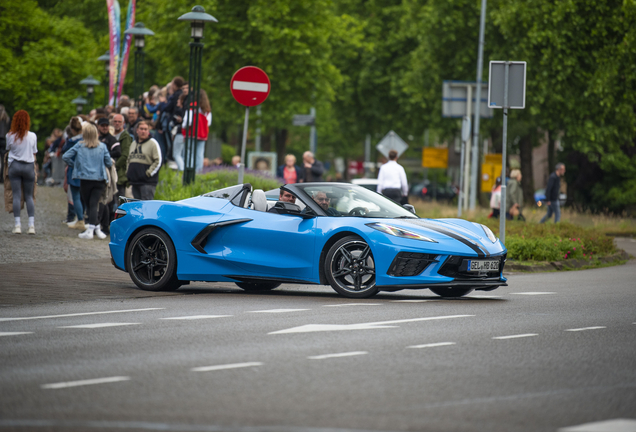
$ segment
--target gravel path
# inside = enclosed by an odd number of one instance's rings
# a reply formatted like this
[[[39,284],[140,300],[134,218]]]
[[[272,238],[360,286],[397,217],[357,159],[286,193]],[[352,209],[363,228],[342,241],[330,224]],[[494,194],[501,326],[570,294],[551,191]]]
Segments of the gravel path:
[[[103,259],[110,263],[110,254],[108,248],[108,238],[104,240],[83,240],[78,238],[79,231],[68,227],[60,222],[66,217],[66,194],[62,187],[38,186],[36,195],[35,212],[35,223],[36,235],[27,235],[26,231],[28,227],[28,216],[25,208],[21,211],[22,225],[22,235],[11,234],[14,226],[14,218],[12,213],[4,211],[0,217],[0,264],[31,262],[60,261],[96,259]],[[4,184],[0,184],[0,189],[4,198]]]

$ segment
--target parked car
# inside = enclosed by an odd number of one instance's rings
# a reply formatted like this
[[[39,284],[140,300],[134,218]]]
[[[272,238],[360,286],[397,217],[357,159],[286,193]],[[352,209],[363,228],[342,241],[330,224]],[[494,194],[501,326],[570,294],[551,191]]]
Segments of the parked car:
[[[439,183],[435,185],[428,180],[426,180],[411,187],[410,191],[410,195],[426,200],[430,200],[435,199],[443,201],[451,201],[458,195],[458,190],[455,186],[451,186]]]
[[[535,201],[537,206],[540,207],[544,206],[546,201],[545,190],[546,189],[539,189],[535,191],[534,196]],[[567,199],[567,195],[564,193],[560,193],[559,195],[559,199],[560,205],[561,207],[565,205]]]
[[[266,191],[252,189],[251,184],[240,184],[176,202],[154,200],[146,201],[124,198],[111,225],[110,253],[114,267],[126,272],[140,289],[151,291],[174,290],[191,281],[230,282],[247,291],[269,291],[284,283],[329,285],[342,296],[353,298],[366,298],[383,291],[407,289],[429,289],[442,297],[461,297],[475,290],[489,291],[507,285],[502,273],[508,251],[487,226],[459,219],[422,219],[386,197],[352,183],[320,183],[286,184],[282,189],[296,196],[296,204],[268,200]],[[313,195],[320,195],[320,201],[313,200]],[[273,206],[277,213],[267,211]]]

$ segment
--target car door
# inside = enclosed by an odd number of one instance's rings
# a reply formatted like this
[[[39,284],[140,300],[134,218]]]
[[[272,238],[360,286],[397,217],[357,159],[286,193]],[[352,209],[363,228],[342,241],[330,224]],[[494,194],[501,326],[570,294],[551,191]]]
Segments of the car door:
[[[317,282],[318,272],[313,269],[318,267],[314,263],[317,259],[315,252],[316,218],[306,219],[298,216],[264,212],[236,207],[231,212],[232,216],[238,219],[251,219],[249,221],[224,228],[221,242],[224,247],[223,255],[226,260],[245,271],[247,275],[270,277]]]

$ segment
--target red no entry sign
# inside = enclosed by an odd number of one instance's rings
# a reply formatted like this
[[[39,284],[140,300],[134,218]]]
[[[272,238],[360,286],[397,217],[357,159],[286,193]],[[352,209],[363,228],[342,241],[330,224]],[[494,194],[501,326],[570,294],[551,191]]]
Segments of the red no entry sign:
[[[270,90],[270,82],[266,73],[258,67],[252,66],[247,66],[238,70],[233,76],[231,80],[230,87],[233,96],[238,103],[247,107],[255,106],[260,104],[265,101],[269,94]]]

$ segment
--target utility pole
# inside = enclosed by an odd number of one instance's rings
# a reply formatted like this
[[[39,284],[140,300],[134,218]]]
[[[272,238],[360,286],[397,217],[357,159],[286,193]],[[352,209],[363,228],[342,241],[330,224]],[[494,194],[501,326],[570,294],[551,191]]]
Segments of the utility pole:
[[[478,186],[479,146],[480,107],[481,103],[481,89],[483,62],[483,54],[485,34],[485,17],[487,0],[482,0],[481,5],[480,27],[479,36],[477,72],[477,76],[475,108],[475,116],[473,132],[472,152],[472,162],[471,179],[472,187],[470,193],[470,210],[474,210],[476,205],[476,201]],[[470,104],[470,98],[467,103]]]

